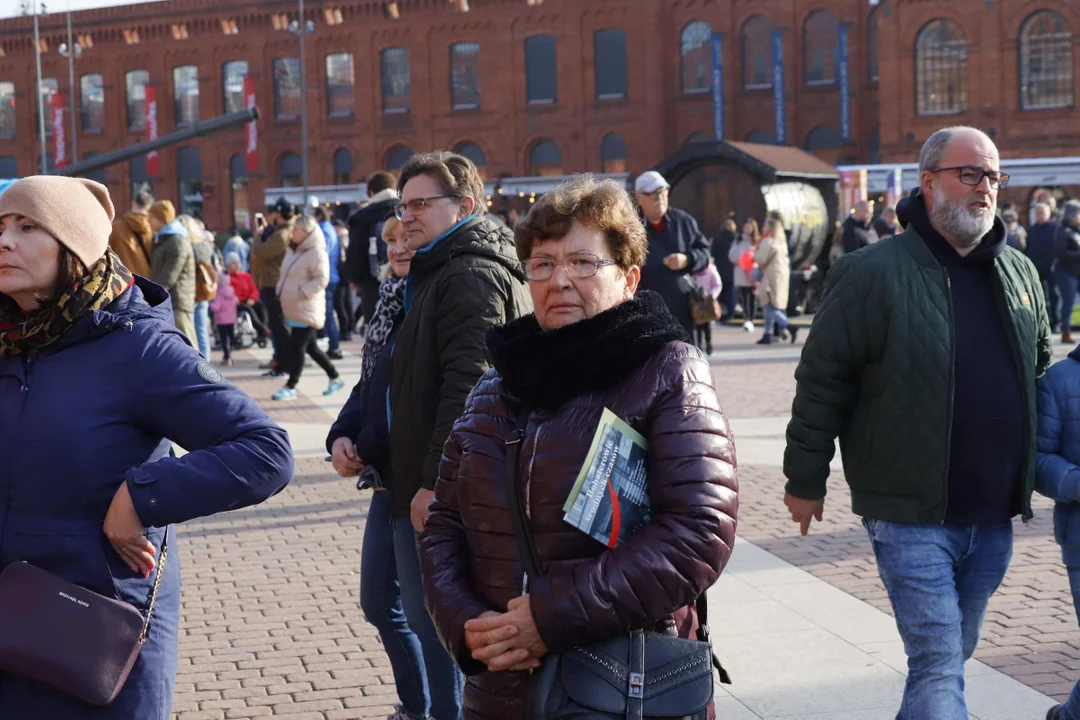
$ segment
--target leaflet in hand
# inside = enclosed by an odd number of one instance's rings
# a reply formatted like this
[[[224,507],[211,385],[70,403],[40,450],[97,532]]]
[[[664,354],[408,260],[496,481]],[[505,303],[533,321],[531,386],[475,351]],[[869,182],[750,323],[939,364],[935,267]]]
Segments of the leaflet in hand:
[[[647,494],[646,463],[647,440],[612,412],[605,408],[585,462],[563,508],[565,521],[611,548],[615,547],[631,534],[649,522],[651,518],[650,502]]]

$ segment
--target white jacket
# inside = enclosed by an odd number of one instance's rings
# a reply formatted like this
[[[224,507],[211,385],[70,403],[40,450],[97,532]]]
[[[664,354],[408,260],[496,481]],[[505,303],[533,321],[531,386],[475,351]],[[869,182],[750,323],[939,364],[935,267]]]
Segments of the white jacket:
[[[329,283],[330,271],[325,241],[321,230],[316,229],[295,249],[290,248],[283,259],[280,279],[276,287],[284,317],[288,320],[319,330],[324,326],[326,318],[326,308],[325,291]]]

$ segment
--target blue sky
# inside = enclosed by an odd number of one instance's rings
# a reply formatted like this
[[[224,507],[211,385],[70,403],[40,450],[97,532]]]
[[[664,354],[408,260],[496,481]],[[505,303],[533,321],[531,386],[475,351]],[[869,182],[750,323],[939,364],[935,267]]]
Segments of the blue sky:
[[[69,2],[72,11],[119,5],[134,4],[133,0],[45,0],[46,9],[51,13],[66,12]],[[12,17],[20,15],[23,0],[0,0],[0,18]],[[139,0],[143,2],[152,0]]]

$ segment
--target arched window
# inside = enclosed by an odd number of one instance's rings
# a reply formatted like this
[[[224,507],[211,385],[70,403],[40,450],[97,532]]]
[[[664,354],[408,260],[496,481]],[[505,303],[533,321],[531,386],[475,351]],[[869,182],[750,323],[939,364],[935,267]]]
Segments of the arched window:
[[[1022,26],[1020,37],[1020,88],[1022,109],[1062,108],[1072,106],[1074,101],[1073,78],[1073,60],[1070,33],[1066,31],[1064,19],[1060,13],[1052,10],[1042,10],[1029,17]]]
[[[146,121],[145,112],[145,87],[149,82],[149,72],[145,70],[133,70],[127,72],[125,76],[127,111],[127,125],[129,131],[144,130]]]
[[[681,37],[681,78],[683,94],[697,94],[706,93],[711,90],[711,72],[712,68],[711,47],[712,27],[705,21],[693,21],[684,28]]]
[[[961,113],[967,110],[967,77],[966,36],[957,24],[947,19],[936,19],[924,26],[917,36],[916,45],[916,87],[918,115],[932,115]]]
[[[601,160],[604,173],[621,173],[626,172],[626,153],[624,137],[620,134],[613,132],[605,135],[601,143]]]
[[[175,67],[173,73],[174,99],[174,118],[177,125],[195,124],[199,119],[199,84],[197,67],[192,65]]]
[[[806,19],[803,30],[804,74],[806,85],[834,85],[837,81],[838,71],[837,52],[839,41],[839,22],[836,15],[826,10],[818,10],[811,13]]]
[[[285,154],[280,161],[279,187],[298,187],[302,185],[303,179],[303,165],[301,157],[298,154],[290,152]]]
[[[408,113],[410,108],[410,83],[409,54],[407,48],[395,47],[382,50],[380,54],[381,89],[384,114],[401,114]]]
[[[532,148],[529,155],[529,162],[530,174],[534,176],[563,176],[563,157],[560,149],[552,140],[543,140],[536,143]]]
[[[386,169],[392,172],[396,172],[411,158],[414,153],[410,148],[402,146],[396,146],[386,155]]]
[[[230,113],[245,110],[244,80],[248,73],[248,63],[243,60],[225,62],[223,69],[223,88],[225,112]]]
[[[472,161],[479,171],[482,177],[486,176],[485,170],[486,168],[486,156],[481,148],[476,143],[463,143],[458,146],[455,151],[458,154],[463,156]]]
[[[80,81],[81,89],[82,132],[102,132],[104,128],[104,92],[103,75],[95,73],[82,76]]]
[[[868,18],[866,33],[868,75],[870,83],[877,83],[879,79],[879,50],[878,46],[879,36],[878,22],[886,13],[882,9],[885,3],[881,3],[872,9]]]
[[[180,195],[180,214],[187,214],[200,219],[203,213],[202,175],[201,170],[201,155],[198,147],[186,146],[178,148],[177,155],[177,165]]]
[[[301,89],[299,73],[299,60],[295,57],[282,57],[273,61],[274,98],[275,102],[275,118],[280,119],[298,119],[301,114]]]
[[[811,131],[807,136],[805,148],[809,151],[831,148],[842,147],[844,143],[842,136],[836,129],[831,126],[819,126]]]
[[[230,170],[230,180],[233,215],[233,227],[250,229],[251,223],[248,173],[245,154],[237,153],[230,158],[229,166]]]
[[[350,151],[345,148],[340,148],[333,154],[334,185],[350,185],[353,172],[353,159]]]
[[[746,142],[757,144],[776,144],[777,140],[775,135],[772,131],[760,130],[754,130],[746,137]]]
[[[755,15],[745,22],[740,33],[740,38],[743,84],[744,89],[772,88],[772,23],[765,15]]]

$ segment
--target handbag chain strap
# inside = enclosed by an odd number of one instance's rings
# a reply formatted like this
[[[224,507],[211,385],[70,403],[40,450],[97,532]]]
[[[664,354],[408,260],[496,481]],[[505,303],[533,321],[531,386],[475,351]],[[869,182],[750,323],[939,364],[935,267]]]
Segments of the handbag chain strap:
[[[146,641],[148,634],[154,606],[165,569],[168,553],[168,527],[166,527],[164,538],[162,542],[160,560],[157,566],[155,578],[149,598],[146,615],[143,627],[138,640],[141,645]]]

